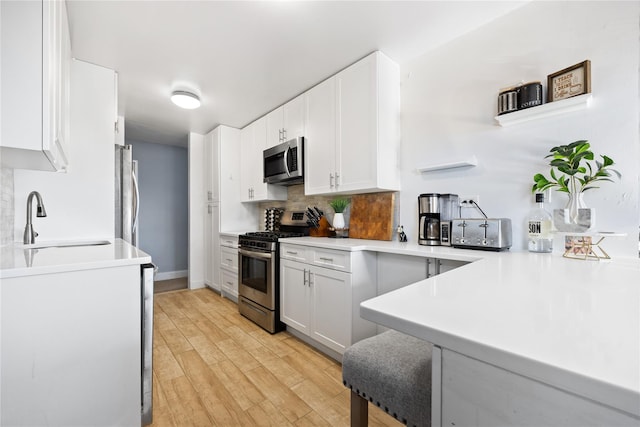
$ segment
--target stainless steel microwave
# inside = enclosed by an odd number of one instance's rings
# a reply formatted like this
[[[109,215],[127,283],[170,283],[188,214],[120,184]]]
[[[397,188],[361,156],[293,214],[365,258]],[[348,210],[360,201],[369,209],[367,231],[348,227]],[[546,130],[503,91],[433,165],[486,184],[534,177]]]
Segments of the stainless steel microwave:
[[[304,137],[298,137],[265,150],[263,154],[264,159],[263,168],[263,174],[264,182],[269,184],[290,185],[302,183],[304,178],[303,170],[304,160],[303,153]]]

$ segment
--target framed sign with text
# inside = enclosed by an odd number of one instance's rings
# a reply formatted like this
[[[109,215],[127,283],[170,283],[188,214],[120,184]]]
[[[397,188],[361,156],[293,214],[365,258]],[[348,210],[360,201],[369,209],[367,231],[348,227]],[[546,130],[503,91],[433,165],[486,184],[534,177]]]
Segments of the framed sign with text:
[[[589,59],[552,74],[548,75],[547,98],[547,102],[551,102],[560,100],[587,93],[591,93],[591,64]]]

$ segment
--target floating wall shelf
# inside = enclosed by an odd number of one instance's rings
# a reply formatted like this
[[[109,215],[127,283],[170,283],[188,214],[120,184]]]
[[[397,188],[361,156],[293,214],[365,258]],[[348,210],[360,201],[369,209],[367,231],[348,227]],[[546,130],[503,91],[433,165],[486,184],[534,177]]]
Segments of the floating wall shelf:
[[[475,155],[474,155],[466,159],[460,161],[441,163],[436,163],[423,167],[417,168],[418,172],[428,172],[435,171],[452,169],[466,167],[472,167],[477,165],[477,159]]]
[[[552,102],[538,106],[494,117],[500,126],[505,127],[531,121],[575,111],[586,109],[590,105],[593,95],[589,93],[558,101]]]

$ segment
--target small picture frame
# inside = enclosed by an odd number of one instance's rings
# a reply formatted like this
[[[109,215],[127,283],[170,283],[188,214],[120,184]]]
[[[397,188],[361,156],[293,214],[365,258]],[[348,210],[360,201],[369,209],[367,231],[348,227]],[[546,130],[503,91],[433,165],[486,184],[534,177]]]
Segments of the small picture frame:
[[[548,74],[547,98],[547,102],[552,102],[588,93],[591,93],[591,63],[589,59],[569,67],[549,75]]]

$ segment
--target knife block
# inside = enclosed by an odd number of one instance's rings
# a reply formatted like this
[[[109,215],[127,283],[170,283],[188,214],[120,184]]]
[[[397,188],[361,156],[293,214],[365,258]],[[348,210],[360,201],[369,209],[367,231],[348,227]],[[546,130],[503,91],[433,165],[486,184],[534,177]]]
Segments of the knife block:
[[[326,218],[324,216],[320,218],[320,219],[318,228],[313,228],[312,226],[309,230],[309,236],[314,237],[328,237],[331,235],[331,231],[329,229],[330,226]]]

